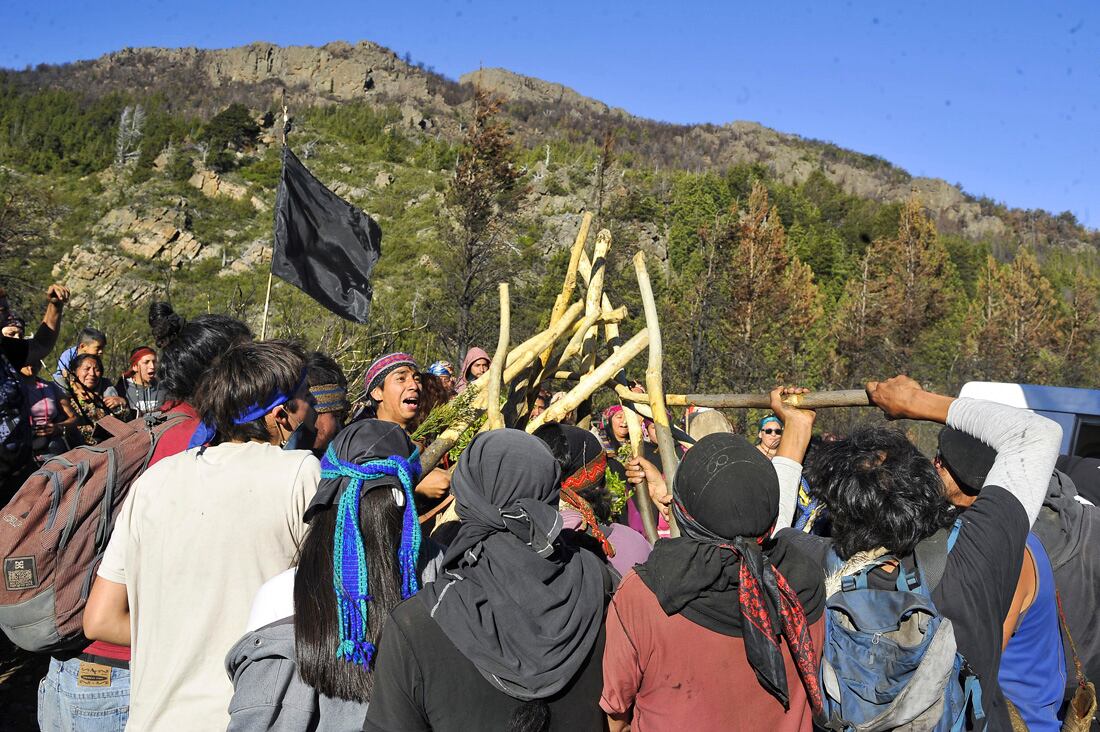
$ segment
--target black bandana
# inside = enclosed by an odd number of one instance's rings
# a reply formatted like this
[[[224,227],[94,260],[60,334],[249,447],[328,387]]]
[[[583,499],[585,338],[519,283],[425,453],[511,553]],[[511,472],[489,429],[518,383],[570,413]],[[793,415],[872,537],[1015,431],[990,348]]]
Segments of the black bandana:
[[[589,552],[572,550],[556,541],[563,525],[558,509],[560,467],[541,440],[516,430],[506,429],[479,434],[462,454],[451,482],[461,525],[444,558],[445,573],[419,593],[436,622],[464,656],[472,662],[487,681],[510,696],[522,700],[547,698],[561,690],[572,680],[591,651],[602,625],[606,598],[602,562]]]
[[[654,593],[667,615],[678,613],[697,624],[724,635],[743,638],[748,659],[763,687],[786,706],[789,698],[784,662],[779,651],[779,637],[785,638],[815,714],[822,708],[808,626],[821,615],[824,602],[823,571],[794,547],[767,539],[778,516],[779,485],[772,463],[743,438],[721,432],[702,438],[686,455],[675,478],[673,510],[684,537],[658,542],[647,562],[636,569],[640,577]]]

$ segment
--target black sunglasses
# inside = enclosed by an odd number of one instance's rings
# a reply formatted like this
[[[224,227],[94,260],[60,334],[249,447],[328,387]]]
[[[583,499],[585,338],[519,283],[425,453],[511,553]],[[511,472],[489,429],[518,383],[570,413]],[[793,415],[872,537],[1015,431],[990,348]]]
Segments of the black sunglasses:
[[[782,435],[784,429],[780,428],[766,428],[761,430],[764,433],[769,435],[773,434]]]

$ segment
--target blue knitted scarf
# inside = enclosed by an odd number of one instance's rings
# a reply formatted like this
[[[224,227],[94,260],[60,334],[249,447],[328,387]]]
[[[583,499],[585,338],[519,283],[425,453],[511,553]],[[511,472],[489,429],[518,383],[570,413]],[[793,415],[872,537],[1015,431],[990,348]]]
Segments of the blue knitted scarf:
[[[412,489],[421,471],[416,450],[408,459],[396,455],[385,459],[372,460],[360,465],[342,461],[330,445],[321,463],[323,478],[346,478],[350,480],[339,498],[334,539],[333,584],[337,602],[339,633],[338,658],[370,669],[376,646],[370,641],[368,625],[368,604],[373,598],[369,595],[367,563],[359,522],[359,509],[362,481],[375,480],[388,475],[399,478],[405,497],[402,534],[398,557],[402,578],[402,598],[407,599],[419,591],[417,566],[421,541],[421,533]]]

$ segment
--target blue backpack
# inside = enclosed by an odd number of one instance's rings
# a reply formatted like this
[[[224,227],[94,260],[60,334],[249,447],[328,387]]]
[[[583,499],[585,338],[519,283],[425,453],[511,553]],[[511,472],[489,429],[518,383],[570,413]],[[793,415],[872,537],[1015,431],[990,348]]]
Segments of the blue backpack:
[[[939,581],[962,524],[959,519],[950,531],[944,529],[917,546],[915,572],[907,572],[898,561],[895,590],[872,589],[868,585],[869,572],[896,559],[893,555],[881,556],[852,574],[842,576],[840,588],[826,599],[824,651],[819,674],[822,691],[826,729],[847,732],[872,732],[897,729],[954,732],[965,729],[968,717],[976,721],[984,719],[979,682],[957,649],[952,622],[937,610],[930,594]],[[846,562],[830,549],[825,573],[830,577],[843,573]]]

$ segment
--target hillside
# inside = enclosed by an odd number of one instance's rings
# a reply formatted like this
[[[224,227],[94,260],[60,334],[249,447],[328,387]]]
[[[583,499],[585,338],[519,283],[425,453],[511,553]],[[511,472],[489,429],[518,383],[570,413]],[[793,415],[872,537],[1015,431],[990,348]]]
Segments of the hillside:
[[[1015,210],[972,197],[940,179],[916,178],[886,161],[747,122],[686,126],[644,120],[554,83],[485,68],[452,81],[368,41],[311,48],[257,43],[234,49],[127,49],[90,61],[0,73],[0,244],[6,287],[25,301],[51,276],[67,281],[77,294],[70,329],[89,321],[107,329],[119,343],[113,358],[143,338],[142,309],[151,298],[171,298],[187,312],[228,311],[259,326],[271,243],[271,211],[279,170],[279,120],[285,103],[293,119],[290,143],[321,181],[380,220],[384,255],[377,271],[373,321],[364,332],[326,314],[289,286],[276,284],[269,333],[298,336],[338,355],[353,372],[375,353],[398,346],[428,358],[454,354],[444,262],[452,213],[447,204],[478,87],[506,100],[502,115],[514,133],[514,158],[525,187],[511,246],[522,260],[513,288],[518,333],[531,330],[548,306],[584,209],[625,244],[612,251],[612,282],[631,305],[632,275],[622,259],[637,244],[653,257],[673,336],[668,348],[682,360],[670,376],[673,384],[698,388],[729,384],[728,363],[739,363],[744,386],[767,383],[780,375],[765,366],[788,353],[783,334],[796,329],[803,344],[796,376],[810,385],[848,385],[876,365],[895,363],[946,389],[975,376],[1082,382],[1099,353],[1087,334],[1100,329],[1089,303],[1100,268],[1100,233],[1086,230],[1067,214]],[[732,351],[718,322],[713,343],[691,338],[715,311],[736,313],[769,286],[800,305],[771,310],[774,328],[757,351]],[[885,299],[875,305],[885,318],[919,301],[923,313],[863,332],[862,346],[838,328],[852,312],[852,282],[876,279]],[[1000,320],[1029,317],[1015,288],[1038,287],[1055,313],[1024,343],[1025,328],[997,331]],[[938,294],[910,292],[877,257],[918,255],[897,250],[906,241],[926,260],[912,275]],[[763,274],[735,269],[755,236],[769,240],[777,266]],[[714,280],[704,262],[724,259]],[[980,301],[988,288],[998,290],[998,303]],[[496,305],[480,303],[490,327]],[[1011,356],[1022,349],[1035,351],[1016,365]],[[772,205],[780,216],[751,219]]]
[[[638,118],[555,83],[518,75],[503,69],[484,69],[464,75],[457,84],[378,45],[364,41],[353,45],[337,41],[321,47],[280,47],[266,42],[222,50],[129,48],[96,59],[59,66],[43,66],[13,75],[29,88],[62,88],[94,95],[116,92],[164,95],[173,110],[208,116],[235,100],[261,110],[284,100],[294,109],[317,104],[362,101],[399,106],[406,120],[425,129],[434,128],[452,139],[458,132],[457,121],[476,83],[507,99],[517,128],[531,141],[553,138],[599,140],[605,130],[619,128],[626,132],[617,138],[618,150],[636,155],[640,164],[698,172],[748,164],[765,164],[776,178],[791,185],[803,182],[817,169],[851,195],[883,201],[902,201],[915,191],[935,217],[941,230],[975,239],[995,240],[1033,234],[1032,245],[1075,247],[1100,245],[1100,235],[1063,220],[1062,225],[1035,226],[1055,218],[1043,212],[1012,210],[972,197],[942,179],[914,177],[884,160],[821,142],[781,133],[752,122],[735,121],[722,125],[669,125]]]

